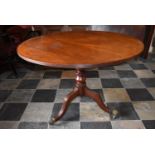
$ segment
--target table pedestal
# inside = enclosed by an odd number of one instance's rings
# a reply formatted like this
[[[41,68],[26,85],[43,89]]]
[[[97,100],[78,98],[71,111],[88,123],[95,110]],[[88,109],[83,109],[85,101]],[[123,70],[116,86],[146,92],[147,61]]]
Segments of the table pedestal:
[[[89,89],[86,85],[86,79],[85,72],[86,71],[82,70],[77,69],[76,72],[76,83],[74,88],[64,99],[64,101],[60,110],[58,114],[57,115],[57,116],[51,118],[50,123],[51,124],[53,124],[60,119],[61,119],[67,110],[72,100],[78,96],[87,96],[91,98],[97,103],[100,108],[106,112],[110,113],[110,111],[107,106],[106,106],[102,100],[101,96],[97,93]],[[112,115],[115,117],[117,113],[117,111],[112,111]]]

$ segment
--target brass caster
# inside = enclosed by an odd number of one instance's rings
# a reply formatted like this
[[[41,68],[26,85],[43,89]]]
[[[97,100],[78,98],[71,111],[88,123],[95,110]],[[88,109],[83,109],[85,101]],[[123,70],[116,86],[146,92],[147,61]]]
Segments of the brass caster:
[[[116,119],[119,115],[119,114],[118,110],[114,109],[109,113],[111,114],[111,118],[114,119]]]
[[[57,121],[56,120],[53,116],[49,122],[50,125],[55,125],[53,124]]]

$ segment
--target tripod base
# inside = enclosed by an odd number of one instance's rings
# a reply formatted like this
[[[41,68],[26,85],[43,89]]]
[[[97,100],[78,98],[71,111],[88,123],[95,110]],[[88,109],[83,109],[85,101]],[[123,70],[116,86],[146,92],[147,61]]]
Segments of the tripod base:
[[[50,122],[48,123],[53,124],[57,121],[61,119],[66,112],[72,100],[78,96],[86,96],[92,98],[98,105],[102,110],[106,112],[111,113],[111,114],[114,119],[118,113],[116,110],[114,110],[111,112],[110,111],[107,106],[106,106],[102,100],[101,96],[97,93],[89,89],[86,85],[86,79],[84,70],[78,70],[77,68],[76,73],[76,83],[75,87],[64,99],[64,101],[60,110],[58,114],[57,115],[57,116],[51,118]]]

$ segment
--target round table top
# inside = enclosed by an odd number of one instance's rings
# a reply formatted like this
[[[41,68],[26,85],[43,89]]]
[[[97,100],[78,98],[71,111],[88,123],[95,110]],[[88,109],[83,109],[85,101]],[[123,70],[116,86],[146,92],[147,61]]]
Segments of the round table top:
[[[110,32],[90,31],[81,31],[77,32],[66,32],[52,33],[48,35],[39,36],[39,37],[32,38],[24,42],[19,45],[17,50],[19,56],[23,59],[32,63],[38,64],[46,66],[62,68],[92,68],[102,66],[112,65],[124,62],[140,55],[144,48],[143,43],[137,39],[129,36],[117,33]]]

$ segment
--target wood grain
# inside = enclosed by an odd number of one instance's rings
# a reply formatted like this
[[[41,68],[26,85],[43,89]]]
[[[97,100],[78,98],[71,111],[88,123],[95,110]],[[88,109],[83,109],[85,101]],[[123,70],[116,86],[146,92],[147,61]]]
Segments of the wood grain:
[[[19,45],[17,51],[19,56],[25,60],[34,63],[38,64],[52,67],[71,68],[90,68],[120,63],[138,56],[140,55],[144,48],[143,43],[137,39],[129,36],[117,33],[110,32],[90,31],[78,31],[76,32],[62,32],[54,33],[43,36],[33,38],[26,41]]]

